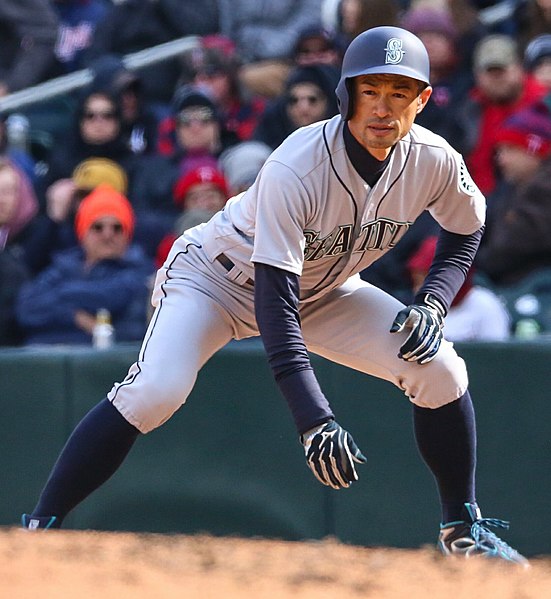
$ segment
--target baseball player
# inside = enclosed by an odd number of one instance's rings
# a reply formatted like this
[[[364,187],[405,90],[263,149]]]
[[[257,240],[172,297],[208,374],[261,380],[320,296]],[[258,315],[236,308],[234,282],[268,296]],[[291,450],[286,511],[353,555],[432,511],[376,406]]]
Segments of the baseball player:
[[[508,525],[504,521],[482,518],[475,497],[476,432],[465,364],[442,334],[444,317],[473,260],[482,235],[486,201],[469,176],[462,158],[444,139],[413,123],[431,96],[428,53],[419,39],[408,31],[393,27],[378,27],[363,32],[347,47],[337,90],[340,115],[295,131],[271,154],[250,189],[232,198],[210,221],[186,231],[175,243],[157,276],[152,300],[155,310],[137,360],[123,381],[115,384],[105,399],[87,414],[69,438],[32,513],[21,517],[26,528],[59,527],[69,511],[115,473],[137,438],[163,424],[185,402],[204,363],[230,340],[261,335],[272,372],[293,416],[309,468],[323,485],[342,490],[358,480],[356,466],[367,461],[350,434],[337,423],[329,402],[320,387],[309,360],[308,351],[397,385],[412,404],[415,434],[420,453],[436,479],[443,511],[438,544],[443,554],[483,555],[525,564],[526,560],[488,528]],[[361,280],[358,273],[394,247],[417,217],[427,209],[442,227],[437,250],[430,272],[411,305],[405,306],[383,291]]]

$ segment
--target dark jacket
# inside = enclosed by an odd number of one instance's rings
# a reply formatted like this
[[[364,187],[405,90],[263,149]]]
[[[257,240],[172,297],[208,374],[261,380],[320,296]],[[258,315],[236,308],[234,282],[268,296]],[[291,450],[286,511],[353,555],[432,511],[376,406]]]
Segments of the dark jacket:
[[[56,13],[48,0],[1,0],[0,5],[0,37],[2,48],[0,55],[0,82],[4,83],[11,93],[36,84],[44,80],[55,61],[54,49],[57,37],[58,21]]]
[[[56,48],[57,67],[55,75],[62,75],[82,68],[81,60],[84,53],[93,40],[96,28],[104,19],[112,4],[111,0],[55,0],[53,4],[59,18],[59,33]]]
[[[218,32],[218,19],[217,2],[213,0],[203,0],[199,2],[193,2],[177,0],[127,0],[125,3],[116,3],[96,30],[93,42],[86,54],[85,60],[90,61],[107,54],[116,54],[123,55],[142,50],[188,35],[202,35]],[[139,74],[143,81],[145,98],[149,101],[169,103],[180,74],[180,64],[175,58],[140,69]]]
[[[335,90],[339,80],[339,73],[337,69],[328,65],[297,66],[291,71],[286,81],[284,93],[269,103],[264,113],[260,118],[252,139],[265,143],[273,149],[280,145],[297,127],[290,119],[287,112],[288,92],[293,85],[300,83],[311,83],[318,86],[328,101],[326,115],[322,118],[332,118],[338,111]]]
[[[108,90],[95,87],[92,85],[81,91],[74,115],[72,127],[66,134],[62,142],[54,146],[48,158],[48,171],[38,180],[37,187],[41,202],[45,204],[45,193],[48,187],[57,180],[71,177],[74,169],[81,162],[89,158],[96,157],[107,158],[117,163],[125,170],[130,184],[134,175],[139,169],[140,156],[134,154],[128,146],[127,141],[122,130],[122,122],[119,108],[119,118],[121,122],[121,130],[118,136],[113,140],[103,144],[89,144],[82,137],[80,130],[80,119],[86,98],[95,91],[103,93],[111,97],[115,105],[119,106],[119,99]]]
[[[504,196],[499,199],[489,197],[489,202],[494,204],[480,250],[477,259],[478,269],[488,275],[493,282],[499,285],[508,285],[517,283],[533,271],[543,267],[551,267],[551,158],[548,158],[540,167],[532,181],[522,186],[509,186]]]
[[[29,278],[29,274],[23,264],[11,251],[5,249],[0,251],[0,346],[6,346],[19,345],[23,338],[22,333],[15,318],[15,305],[17,296],[21,287]]]
[[[58,254],[52,264],[34,279],[23,286],[18,297],[16,311],[17,319],[25,334],[25,344],[91,344],[91,337],[75,325],[74,316],[78,308],[94,314],[101,308],[106,308],[111,313],[117,341],[134,341],[142,338],[146,328],[147,300],[149,295],[148,278],[153,272],[153,265],[138,246],[132,246],[121,260],[103,260],[89,270],[83,269],[84,254],[80,247],[67,250]]]

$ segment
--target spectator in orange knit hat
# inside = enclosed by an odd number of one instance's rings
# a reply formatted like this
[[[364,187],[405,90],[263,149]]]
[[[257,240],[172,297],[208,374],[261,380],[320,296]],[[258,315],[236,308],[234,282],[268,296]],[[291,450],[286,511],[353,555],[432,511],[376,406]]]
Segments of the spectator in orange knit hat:
[[[135,220],[133,210],[127,198],[106,184],[102,184],[82,200],[74,220],[79,246],[56,253],[52,264],[22,288],[17,300],[17,318],[25,334],[25,344],[55,344],[59,343],[90,344],[97,313],[101,308],[110,311],[117,341],[136,341],[143,336],[147,324],[148,282],[154,266],[146,257],[141,247],[131,243]]]
[[[99,221],[106,218],[109,218],[118,223],[124,236],[130,241],[133,235],[135,219],[134,212],[130,203],[126,197],[107,184],[101,184],[82,200],[76,215],[75,224],[75,228],[78,238],[81,242],[91,228]]]

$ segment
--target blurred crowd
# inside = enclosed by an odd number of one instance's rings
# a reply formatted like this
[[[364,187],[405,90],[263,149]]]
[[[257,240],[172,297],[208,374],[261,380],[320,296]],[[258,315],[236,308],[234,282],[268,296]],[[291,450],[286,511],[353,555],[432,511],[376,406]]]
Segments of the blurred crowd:
[[[3,0],[0,4],[0,98],[81,69],[90,69],[91,82],[80,89],[0,113],[0,345],[91,344],[98,312],[109,312],[117,342],[141,340],[150,316],[148,301],[152,278],[166,258],[171,244],[184,230],[208,220],[232,196],[247,190],[271,152],[294,130],[338,114],[335,93],[343,53],[354,36],[375,25],[397,25],[420,36],[430,54],[433,95],[416,122],[440,134],[463,155],[473,179],[487,197],[487,226],[477,259],[446,320],[446,335],[452,340],[503,340],[516,333],[517,322],[504,298],[522,288],[537,301],[526,302],[526,316],[536,318],[536,334],[551,325],[536,317],[544,299],[529,287],[532,279],[551,292],[551,0],[277,0],[203,0],[199,3],[188,0]],[[429,269],[439,228],[427,213],[411,227],[398,246],[360,276],[407,303]],[[125,66],[124,56],[186,36],[196,36],[196,44],[175,57],[133,70]]]

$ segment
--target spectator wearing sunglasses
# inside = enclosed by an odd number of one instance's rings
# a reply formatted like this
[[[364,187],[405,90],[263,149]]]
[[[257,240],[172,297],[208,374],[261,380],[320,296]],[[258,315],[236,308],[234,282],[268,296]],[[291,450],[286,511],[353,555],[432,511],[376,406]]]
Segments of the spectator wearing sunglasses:
[[[330,65],[315,64],[306,66],[296,67],[292,70],[287,80],[284,93],[269,104],[259,123],[254,135],[254,139],[262,142],[274,149],[291,133],[299,128],[330,118],[338,112],[334,90],[339,82],[339,69]]]
[[[134,210],[127,198],[106,184],[102,184],[82,200],[75,217],[75,229],[79,246],[59,252],[50,266],[22,287],[17,299],[16,316],[25,336],[24,345],[49,344],[91,344],[97,310],[107,309],[111,314],[117,341],[134,341],[142,337],[146,329],[147,311],[148,280],[154,269],[151,261],[147,259],[139,246],[132,243],[135,220]]]
[[[206,166],[217,169],[219,156],[223,150],[237,142],[237,138],[224,128],[217,105],[210,97],[194,86],[187,84],[177,90],[173,102],[171,116],[162,122],[159,129],[159,141],[156,155],[145,157],[139,174],[137,174],[133,190],[134,206],[140,209],[153,210],[164,218],[164,228],[160,227],[155,235],[150,235],[150,241],[146,249],[154,257],[158,245],[164,236],[172,231],[179,212],[173,201],[173,187],[178,179],[194,169]]]
[[[107,158],[119,164],[127,174],[130,184],[134,173],[138,170],[140,156],[135,155],[128,146],[121,125],[121,110],[116,96],[109,91],[92,85],[84,91],[74,115],[72,126],[63,139],[63,143],[55,144],[48,159],[48,170],[39,183],[40,196],[44,206],[46,197],[54,191],[49,187],[58,180],[70,178],[73,171],[80,162],[90,158]]]
[[[128,147],[136,154],[153,153],[156,149],[156,136],[159,118],[153,106],[145,97],[143,81],[140,74],[126,67],[121,57],[113,54],[107,54],[100,57],[89,65],[94,74],[94,85],[100,88],[109,90],[117,99],[120,105],[122,134]]]

